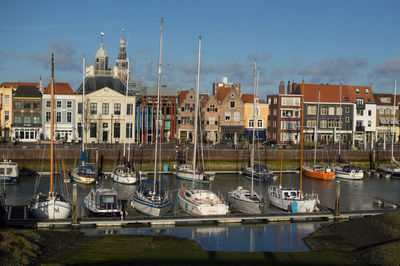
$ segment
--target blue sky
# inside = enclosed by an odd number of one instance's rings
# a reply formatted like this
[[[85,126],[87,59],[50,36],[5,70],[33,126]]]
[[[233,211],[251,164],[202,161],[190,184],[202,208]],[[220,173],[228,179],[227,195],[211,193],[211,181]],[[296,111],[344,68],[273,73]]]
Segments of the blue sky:
[[[163,84],[185,89],[194,87],[198,36],[202,35],[202,46],[201,91],[211,92],[212,82],[219,81],[222,76],[227,76],[231,82],[241,82],[244,92],[252,93],[253,75],[253,59],[257,60],[260,71],[259,94],[263,97],[270,93],[276,93],[280,80],[300,82],[303,77],[306,83],[326,83],[337,84],[341,81],[353,85],[372,85],[374,91],[393,92],[393,79],[400,79],[399,32],[399,19],[400,1],[384,1],[351,0],[257,1],[183,1],[52,1],[2,1],[0,29],[0,81],[37,81],[41,75],[45,82],[49,81],[51,50],[53,46],[56,54],[56,81],[69,82],[75,91],[81,82],[82,54],[86,54],[88,64],[92,64],[94,56],[100,45],[100,32],[104,32],[104,46],[110,58],[109,65],[114,66],[118,53],[121,29],[125,27],[125,37],[128,41],[128,55],[133,63],[132,79],[142,80],[145,85],[156,85],[160,20],[164,16]]]

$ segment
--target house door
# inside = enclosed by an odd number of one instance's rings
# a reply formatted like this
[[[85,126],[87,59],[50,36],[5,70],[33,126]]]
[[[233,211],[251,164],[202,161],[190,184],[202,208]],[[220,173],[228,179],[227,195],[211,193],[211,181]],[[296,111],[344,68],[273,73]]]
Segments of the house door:
[[[108,142],[108,131],[103,131],[103,142]]]

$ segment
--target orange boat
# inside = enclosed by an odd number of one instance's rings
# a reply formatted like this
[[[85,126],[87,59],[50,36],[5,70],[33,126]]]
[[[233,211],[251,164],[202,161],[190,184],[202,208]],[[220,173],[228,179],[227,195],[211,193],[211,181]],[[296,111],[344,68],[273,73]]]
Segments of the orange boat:
[[[318,179],[327,180],[331,180],[336,177],[335,176],[334,172],[331,169],[323,167],[324,166],[316,166],[312,167],[312,168],[307,166],[303,166],[303,172],[305,176]]]

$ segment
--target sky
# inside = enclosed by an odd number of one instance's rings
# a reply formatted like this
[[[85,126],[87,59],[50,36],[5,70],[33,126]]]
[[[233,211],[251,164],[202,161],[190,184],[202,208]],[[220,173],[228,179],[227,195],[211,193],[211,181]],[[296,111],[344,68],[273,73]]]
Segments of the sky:
[[[127,46],[127,52],[131,62],[132,80],[142,80],[144,86],[155,86],[157,82],[157,67],[159,54],[160,18],[164,18],[163,47],[162,59],[163,63],[162,84],[186,90],[195,87],[195,74],[197,66],[198,37],[202,35],[200,91],[211,93],[212,84],[225,76],[232,82],[241,82],[243,93],[253,93],[253,64],[256,59],[260,72],[258,95],[263,98],[268,94],[277,93],[280,80],[300,83],[303,78],[306,83],[322,83],[372,86],[374,92],[393,93],[393,79],[400,79],[400,48],[399,19],[400,1],[338,0],[333,1],[323,0],[282,1],[246,0],[193,1],[189,0],[148,1],[76,1],[72,0],[32,1],[1,1],[0,36],[0,82],[38,82],[41,75],[46,86],[50,78],[51,50],[55,51],[55,82],[68,82],[75,92],[82,80],[82,55],[86,54],[86,65],[93,64],[93,58],[100,46],[101,32],[105,33],[103,40],[105,49],[109,56],[109,66],[115,66],[123,28]]]

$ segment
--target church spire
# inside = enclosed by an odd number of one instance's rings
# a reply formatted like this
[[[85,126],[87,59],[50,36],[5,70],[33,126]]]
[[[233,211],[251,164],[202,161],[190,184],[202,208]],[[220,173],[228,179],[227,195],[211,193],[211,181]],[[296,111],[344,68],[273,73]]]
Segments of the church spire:
[[[124,33],[125,29],[122,29],[122,35],[120,41],[120,46],[118,55],[118,59],[116,61],[116,65],[118,69],[118,72],[117,72],[120,79],[124,81],[127,79],[128,73],[128,62],[126,48],[126,41],[124,37]]]
[[[109,58],[107,53],[104,49],[103,44],[103,40],[104,32],[101,32],[101,44],[100,48],[97,52],[95,56],[95,71],[99,71],[97,72],[101,75],[105,75],[106,72],[105,71],[109,70],[108,67],[108,58]]]

